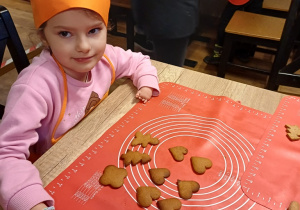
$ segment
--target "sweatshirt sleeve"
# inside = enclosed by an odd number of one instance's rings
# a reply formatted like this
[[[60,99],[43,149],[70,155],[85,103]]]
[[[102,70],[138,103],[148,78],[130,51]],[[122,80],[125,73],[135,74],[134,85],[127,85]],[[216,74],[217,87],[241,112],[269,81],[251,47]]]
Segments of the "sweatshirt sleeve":
[[[126,51],[118,47],[114,47],[110,45],[107,45],[105,53],[111,60],[115,68],[116,72],[116,79],[123,77],[128,77],[132,80],[134,85],[139,89],[142,87],[149,87],[153,88],[153,96],[158,96],[160,91],[159,89],[159,85],[157,73],[157,69],[152,65],[149,56],[146,56],[141,53],[132,52],[130,49]]]
[[[38,134],[35,130],[41,126],[41,121],[45,116],[47,112],[47,105],[44,99],[35,91],[24,84],[12,86],[7,102],[5,114],[0,125],[0,203],[4,210],[8,209],[12,210],[17,209],[21,209],[28,210],[38,203],[45,202],[50,205],[53,205],[53,200],[48,193],[44,190],[42,182],[37,169],[31,162],[26,159],[29,157],[29,147],[38,141]]]

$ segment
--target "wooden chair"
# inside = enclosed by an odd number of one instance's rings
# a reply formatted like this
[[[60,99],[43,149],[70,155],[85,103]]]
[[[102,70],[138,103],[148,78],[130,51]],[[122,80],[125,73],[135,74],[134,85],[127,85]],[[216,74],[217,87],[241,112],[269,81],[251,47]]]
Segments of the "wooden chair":
[[[291,0],[265,0],[263,1],[262,10],[262,14],[279,17],[286,18],[288,13],[291,2]]]
[[[13,60],[15,66],[18,73],[20,73],[22,69],[23,69],[29,65],[29,61],[16,29],[12,19],[8,10],[4,7],[0,5],[0,61],[2,62],[6,46],[7,46]],[[0,118],[1,120],[4,112],[4,105],[0,104]]]
[[[127,49],[134,51],[134,23],[131,8],[131,1],[129,0],[111,0],[110,17],[111,15],[115,26],[115,28],[111,31],[109,32],[110,34],[123,37],[126,37],[127,43]],[[124,14],[126,19],[126,33],[124,33],[118,32],[116,16],[119,15],[121,10]]]
[[[220,77],[225,77],[226,70],[229,65],[239,67],[243,69],[254,71],[269,75],[269,78],[267,82],[266,88],[272,90],[276,90],[278,86],[275,81],[279,70],[286,65],[295,42],[300,26],[300,16],[299,14],[300,0],[292,0],[288,14],[286,19],[241,11],[237,11],[233,16],[225,30],[226,33],[220,62],[217,74]],[[232,62],[232,55],[235,42],[250,43],[259,46],[269,47],[275,50],[267,50],[264,52],[276,54],[271,70],[261,69]]]

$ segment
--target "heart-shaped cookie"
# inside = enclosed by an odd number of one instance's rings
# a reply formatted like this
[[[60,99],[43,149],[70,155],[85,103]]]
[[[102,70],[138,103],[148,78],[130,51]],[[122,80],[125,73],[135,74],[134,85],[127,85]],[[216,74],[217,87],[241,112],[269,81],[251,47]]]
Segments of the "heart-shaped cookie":
[[[169,150],[173,157],[176,161],[182,161],[184,158],[184,154],[185,156],[188,152],[188,149],[182,146],[178,146],[170,148],[169,149]]]
[[[184,181],[178,180],[177,183],[178,188],[179,196],[184,199],[189,199],[191,198],[193,193],[197,192],[200,188],[200,185],[195,181]]]
[[[198,174],[204,174],[207,168],[208,169],[212,167],[212,161],[210,159],[202,157],[197,157],[193,156],[192,158],[191,156],[191,162],[193,170]]]
[[[170,176],[170,171],[166,168],[155,168],[153,169],[149,169],[149,171],[150,177],[154,184],[158,185],[162,185],[165,181],[165,177],[166,178]]]
[[[160,196],[161,194],[160,190],[159,190],[155,187],[146,186],[142,186],[137,188],[137,193],[136,195],[138,204],[143,207],[149,207],[151,204],[153,200],[157,200]]]
[[[158,208],[161,210],[178,210],[180,209],[182,205],[179,199],[175,198],[168,198],[170,199],[159,200],[157,203]]]

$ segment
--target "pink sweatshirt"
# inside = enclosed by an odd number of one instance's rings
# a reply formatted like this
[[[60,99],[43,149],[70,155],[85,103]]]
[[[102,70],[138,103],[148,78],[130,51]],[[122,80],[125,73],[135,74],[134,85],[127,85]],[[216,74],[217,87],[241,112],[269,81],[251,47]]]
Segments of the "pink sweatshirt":
[[[53,205],[54,201],[44,189],[38,171],[32,163],[26,159],[30,156],[29,147],[33,145],[34,149],[37,154],[43,154],[52,146],[51,141],[51,135],[60,113],[62,105],[63,93],[63,81],[61,73],[48,51],[43,51],[39,57],[34,58],[32,64],[21,72],[17,80],[12,87],[7,100],[6,109],[0,127],[0,205],[5,209],[14,210],[26,210],[41,202],[45,202],[49,205]],[[110,86],[112,75],[111,67],[105,58],[102,58],[96,66],[91,71],[91,80],[87,83],[76,80],[67,75],[68,93],[68,98],[67,105],[64,117],[57,130],[55,137],[58,137],[76,124],[84,116],[86,107],[92,92],[97,93],[100,99],[106,93]],[[115,68],[116,78],[127,77],[131,78],[135,86],[139,89],[144,86],[146,86],[154,88],[153,96],[157,96],[159,93],[158,81],[156,68],[152,66],[149,57],[145,56],[140,53],[134,53],[107,44],[105,53],[112,63]]]

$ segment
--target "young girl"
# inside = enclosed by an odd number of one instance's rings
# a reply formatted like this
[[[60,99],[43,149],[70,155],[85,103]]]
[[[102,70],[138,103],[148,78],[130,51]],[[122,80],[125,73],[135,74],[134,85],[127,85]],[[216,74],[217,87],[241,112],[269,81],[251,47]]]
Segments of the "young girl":
[[[157,96],[159,92],[157,73],[156,69],[151,65],[149,58],[141,54],[123,50],[106,44],[108,14],[110,4],[110,0],[31,0],[35,25],[39,30],[42,41],[46,48],[39,57],[34,58],[32,64],[21,72],[17,80],[12,87],[7,100],[6,109],[0,125],[0,204],[4,209],[31,210],[53,209],[54,201],[44,189],[38,171],[28,159],[33,153],[40,156],[59,140],[61,136],[75,125],[97,105],[106,96],[110,86],[115,78],[130,77],[137,88],[136,98],[145,103],[153,96]]]

